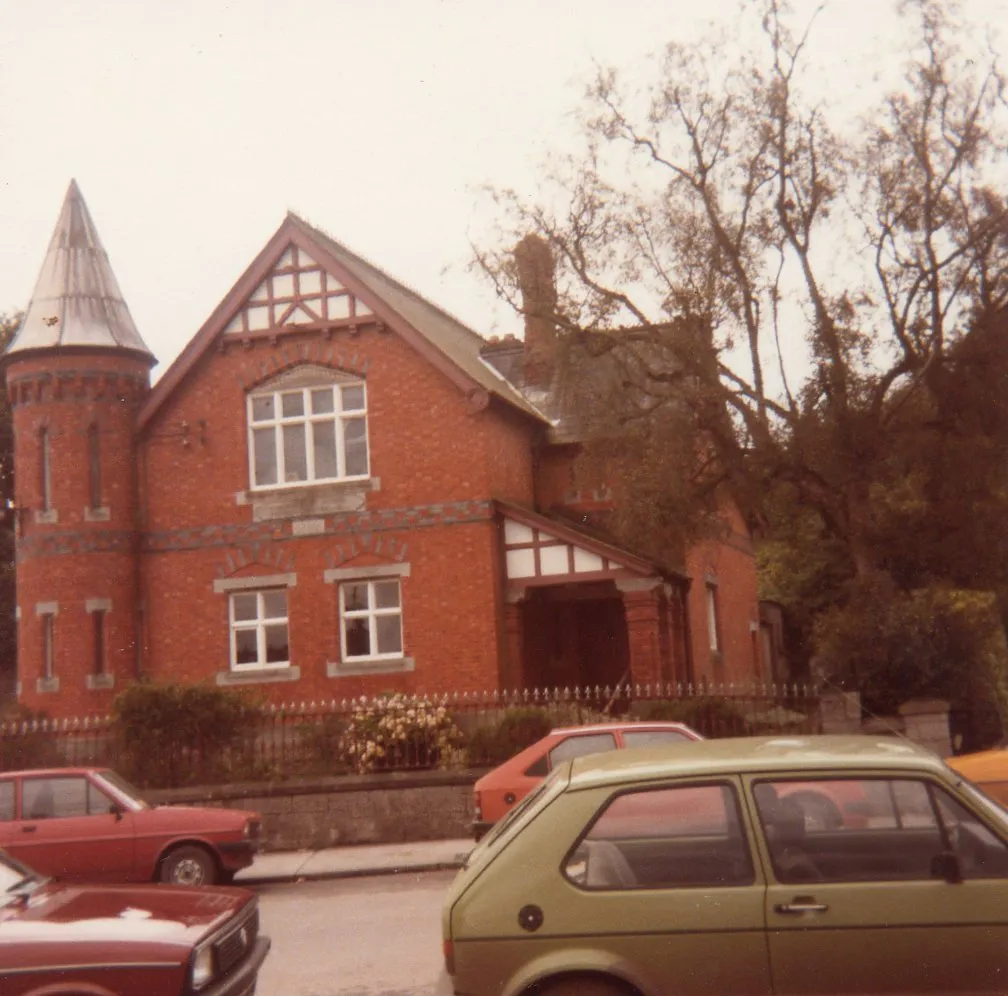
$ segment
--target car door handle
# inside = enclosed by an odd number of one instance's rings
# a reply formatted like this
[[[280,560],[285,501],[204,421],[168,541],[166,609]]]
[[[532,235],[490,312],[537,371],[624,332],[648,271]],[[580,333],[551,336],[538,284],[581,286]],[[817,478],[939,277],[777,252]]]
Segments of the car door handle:
[[[26,833],[35,832],[37,829],[37,825],[34,824],[30,825],[23,825],[21,828],[22,833]]]
[[[820,913],[825,912],[829,909],[827,904],[818,903],[811,897],[797,897],[790,903],[774,905],[774,911],[779,914],[792,915],[798,915],[806,913]]]

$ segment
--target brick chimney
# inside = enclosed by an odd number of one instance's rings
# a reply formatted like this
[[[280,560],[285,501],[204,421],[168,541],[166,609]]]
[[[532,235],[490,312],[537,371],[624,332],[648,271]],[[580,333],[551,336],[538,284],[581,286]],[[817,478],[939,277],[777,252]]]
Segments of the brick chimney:
[[[514,251],[524,315],[524,368],[526,384],[545,388],[551,383],[557,346],[557,329],[552,317],[556,312],[557,300],[554,259],[548,243],[536,234],[529,234],[519,242]]]

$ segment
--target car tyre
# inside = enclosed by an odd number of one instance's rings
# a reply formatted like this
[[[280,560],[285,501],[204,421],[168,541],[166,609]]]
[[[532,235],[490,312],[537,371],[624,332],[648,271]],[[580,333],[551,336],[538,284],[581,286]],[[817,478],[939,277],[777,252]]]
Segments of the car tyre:
[[[162,860],[160,866],[160,880],[165,883],[188,886],[213,885],[218,879],[218,871],[214,857],[205,848],[195,845],[183,845],[169,852]]]

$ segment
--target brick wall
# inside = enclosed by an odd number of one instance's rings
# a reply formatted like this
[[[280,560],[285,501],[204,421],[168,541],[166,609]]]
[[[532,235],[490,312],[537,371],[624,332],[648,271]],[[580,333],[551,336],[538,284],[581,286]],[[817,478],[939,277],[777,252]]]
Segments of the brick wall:
[[[217,805],[260,812],[263,820],[263,850],[317,849],[339,845],[392,843],[469,837],[472,817],[472,786],[477,776],[469,772],[425,772],[321,779],[275,786],[250,784],[216,788],[147,792],[149,801],[168,804]]]
[[[103,685],[119,686],[135,674],[135,464],[132,454],[134,412],[147,391],[148,367],[145,359],[96,350],[84,355],[69,350],[56,356],[14,358],[7,367],[8,394],[12,402],[16,460],[18,652],[22,702],[51,714],[84,715],[107,711],[113,691]],[[105,679],[88,689],[88,679],[97,666],[93,611],[100,607],[104,611]],[[59,681],[40,685],[43,674],[43,611],[53,613],[53,673]],[[41,430],[48,436],[51,509],[43,510]],[[97,430],[100,493],[92,497],[89,429]]]
[[[688,597],[692,644],[694,678],[720,682],[748,682],[765,680],[758,630],[759,613],[755,565],[751,542],[738,513],[732,506],[726,506],[724,512],[729,532],[721,541],[699,544],[687,552],[687,570],[693,579]],[[711,652],[707,622],[708,605],[707,587],[709,583],[714,587],[718,628],[719,651]]]
[[[228,669],[227,597],[211,593],[215,578],[294,573],[298,583],[288,591],[292,661],[300,668],[300,681],[256,687],[271,701],[339,698],[388,690],[471,689],[497,686],[499,662],[499,567],[489,497],[502,495],[526,502],[531,499],[531,426],[527,420],[497,407],[472,412],[461,392],[393,333],[372,331],[332,338],[302,337],[209,353],[147,430],[143,447],[145,517],[149,528],[142,583],[146,614],[146,655],[153,678],[198,681]],[[314,535],[296,535],[286,517],[255,522],[253,499],[235,500],[248,486],[245,388],[293,359],[358,372],[366,378],[371,472],[377,487],[364,493],[356,509],[313,516]],[[336,585],[323,583],[323,572],[333,567],[371,566],[383,563],[408,565],[410,575],[402,578],[404,652],[416,670],[394,675],[327,677],[327,664],[339,661],[339,627]]]

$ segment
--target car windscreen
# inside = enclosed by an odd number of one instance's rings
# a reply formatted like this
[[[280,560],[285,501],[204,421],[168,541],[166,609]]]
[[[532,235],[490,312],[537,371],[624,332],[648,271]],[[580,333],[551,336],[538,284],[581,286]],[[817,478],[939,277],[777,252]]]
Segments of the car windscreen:
[[[989,817],[995,821],[1002,833],[1008,834],[1008,810],[998,801],[989,796],[982,788],[958,772],[954,772],[963,790],[977,806]]]
[[[97,773],[98,779],[106,785],[114,789],[117,794],[130,804],[130,808],[137,810],[149,809],[150,805],[143,799],[138,789],[113,771],[105,769]]]
[[[5,905],[9,902],[15,900],[16,896],[10,892],[14,887],[34,879],[41,881],[31,869],[4,852],[0,852],[0,906]]]

